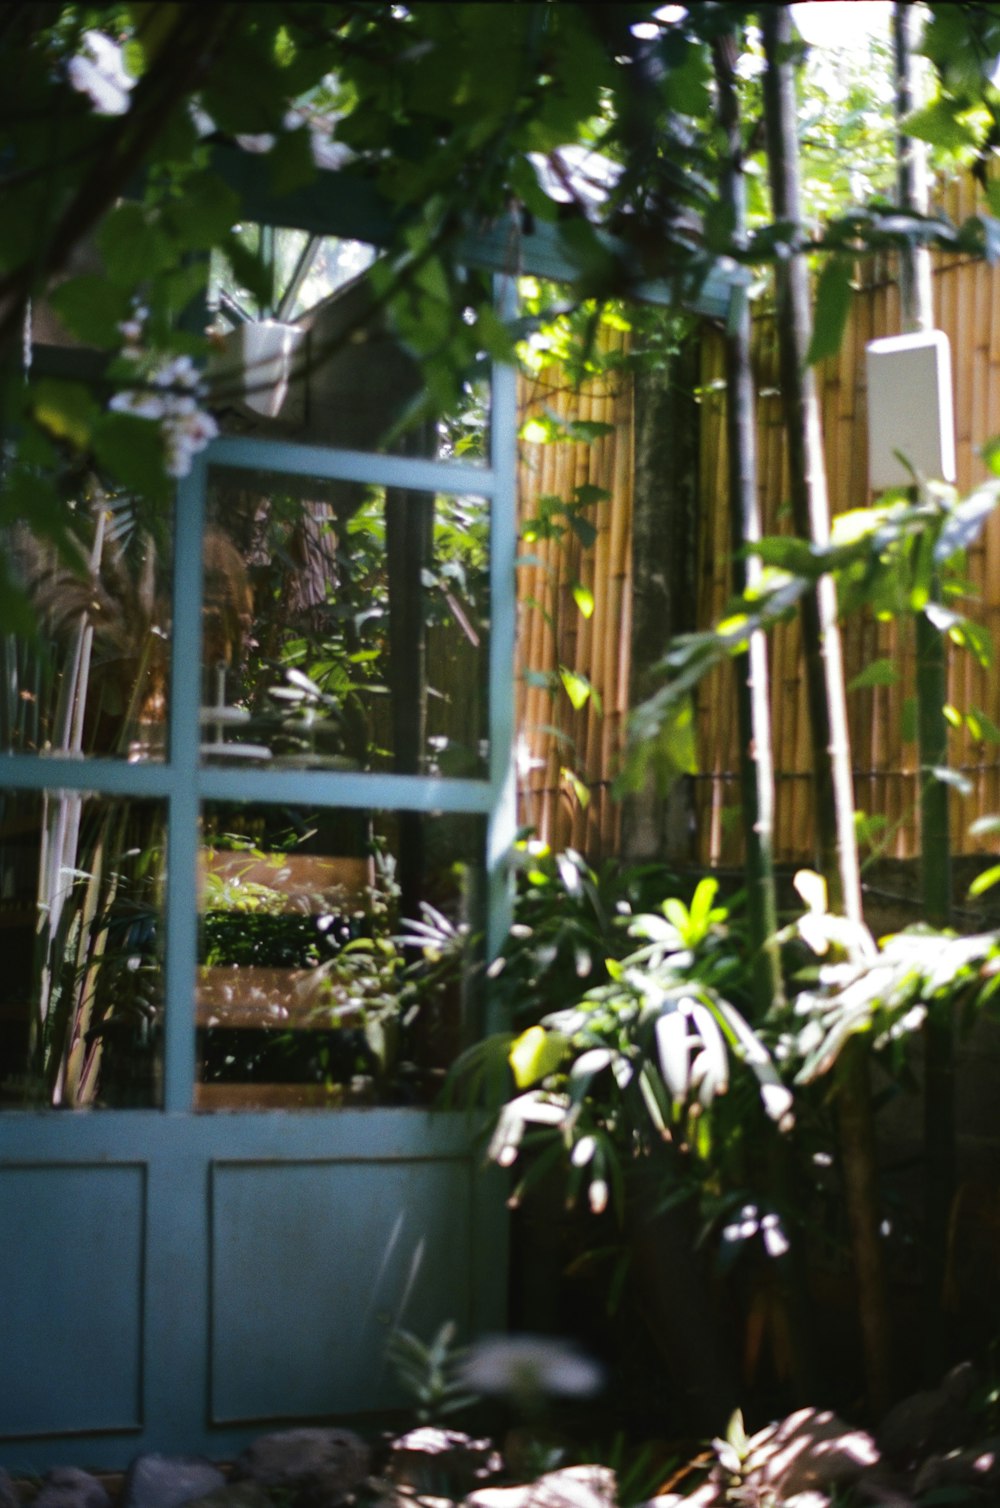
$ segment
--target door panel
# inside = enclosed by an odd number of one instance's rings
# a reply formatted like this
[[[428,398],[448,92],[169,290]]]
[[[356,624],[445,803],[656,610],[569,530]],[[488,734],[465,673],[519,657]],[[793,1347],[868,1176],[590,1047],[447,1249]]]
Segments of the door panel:
[[[4,1432],[9,1435],[140,1429],[142,1425],[143,1256],[145,1233],[145,1179],[142,1165],[28,1166],[0,1166],[0,1206],[3,1228],[3,1302],[0,1308],[0,1411]]]
[[[208,1115],[28,1113],[3,1117],[4,1155],[0,1160],[0,1217],[4,1231],[3,1306],[0,1310],[0,1461],[8,1470],[41,1472],[57,1463],[120,1469],[141,1449],[230,1457],[271,1421],[350,1415],[399,1405],[400,1394],[384,1363],[385,1340],[396,1323],[427,1338],[449,1318],[466,1334],[498,1326],[503,1311],[503,1210],[496,1179],[482,1172],[470,1150],[476,1129],[465,1115],[403,1110]]]
[[[300,1417],[383,1407],[396,1391],[384,1365],[385,1342],[396,1325],[427,1335],[442,1322],[445,1295],[452,1296],[448,1316],[467,1329],[468,1314],[452,1312],[456,1303],[467,1309],[469,1256],[469,1167],[462,1162],[370,1164],[329,1161],[297,1164],[219,1163],[212,1170],[212,1294],[211,1399],[213,1423]]]

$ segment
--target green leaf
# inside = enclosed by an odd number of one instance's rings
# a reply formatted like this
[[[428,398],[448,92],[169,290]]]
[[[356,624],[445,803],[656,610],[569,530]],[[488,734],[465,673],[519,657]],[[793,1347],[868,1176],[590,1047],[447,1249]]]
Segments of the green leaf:
[[[517,1086],[521,1089],[526,1089],[551,1073],[559,1066],[566,1056],[570,1046],[570,1040],[565,1034],[536,1025],[526,1030],[511,1044],[508,1056]]]
[[[169,227],[178,244],[185,249],[207,251],[213,249],[228,233],[240,215],[240,197],[216,172],[204,170],[188,175],[184,181],[183,199],[169,211]]]
[[[768,535],[755,543],[750,553],[757,557],[765,564],[812,579],[822,573],[816,553],[809,542],[794,536],[784,536]]]
[[[806,360],[809,365],[835,355],[839,350],[852,302],[852,260],[846,256],[834,255],[829,258],[819,278],[814,314],[814,329]]]
[[[569,516],[570,526],[582,545],[586,549],[592,548],[597,539],[599,531],[591,522],[575,513]]]
[[[0,498],[0,525],[5,526],[17,521],[23,521],[35,536],[56,537],[65,529],[69,516],[67,505],[58,495],[55,487],[49,478],[20,467],[11,471],[7,477]]]
[[[122,340],[117,325],[126,318],[129,311],[129,300],[123,290],[98,274],[84,274],[67,280],[54,289],[48,300],[69,333],[88,345],[103,349],[120,346]]]
[[[994,865],[978,874],[970,884],[968,890],[968,898],[976,898],[995,885],[1000,881],[1000,865]]]
[[[510,179],[512,188],[526,208],[541,220],[551,222],[558,218],[558,206],[547,194],[540,183],[534,165],[525,157],[519,157],[511,164]]]
[[[12,634],[24,639],[33,638],[37,630],[37,621],[34,607],[24,590],[11,576],[4,556],[0,553],[0,633]]]
[[[147,278],[173,264],[176,259],[176,249],[167,236],[155,225],[141,205],[127,201],[116,206],[105,219],[97,234],[97,242],[103,257],[109,279],[124,289],[131,290]]]
[[[693,704],[689,695],[670,698],[665,706],[656,707],[655,721],[638,708],[630,720],[630,747],[625,765],[614,787],[618,794],[642,788],[648,772],[652,771],[658,793],[664,797],[681,775],[698,773]]]
[[[884,835],[889,825],[888,820],[884,815],[876,814],[870,815],[862,811],[855,811],[854,816],[854,825],[856,838],[859,845],[865,847],[873,845]]]
[[[690,922],[693,932],[697,934],[699,940],[703,939],[715,917],[713,913],[714,901],[719,889],[719,883],[714,877],[706,876],[699,881],[691,901],[690,910]]]
[[[312,152],[311,137],[307,128],[279,133],[276,144],[267,157],[267,166],[273,190],[277,195],[288,194],[307,187],[315,182],[319,174]],[[230,223],[237,217],[232,215]]]
[[[79,450],[85,450],[89,444],[92,427],[99,411],[89,391],[83,384],[44,378],[35,387],[32,402],[33,413],[38,423],[53,436],[67,441]]]
[[[587,420],[572,420],[566,427],[566,433],[570,440],[579,442],[590,443],[596,439],[614,433],[615,425],[606,422]]]
[[[1000,727],[984,712],[976,707],[971,715],[975,717],[976,727],[976,738],[980,741],[989,742],[995,744],[1000,744]]]
[[[510,363],[515,359],[515,343],[508,328],[488,304],[477,309],[476,328],[486,350],[495,360]]]
[[[909,743],[916,741],[918,734],[918,705],[916,697],[911,696],[904,699],[901,711],[900,727],[902,742]]]
[[[580,507],[590,507],[602,501],[610,501],[611,493],[606,489],[590,482],[575,487],[573,491],[574,503]]]
[[[93,435],[93,448],[98,459],[125,487],[136,491],[151,499],[164,500],[171,495],[172,485],[164,470],[165,455],[162,435],[158,424],[126,413],[105,413],[96,423]]]
[[[685,44],[683,53],[675,59],[671,57],[669,71],[664,81],[666,96],[671,109],[690,116],[703,116],[708,113],[710,105],[710,91],[711,67],[703,44],[679,37],[677,41]]]
[[[560,667],[559,672],[560,679],[574,710],[580,710],[591,696],[593,688],[586,677],[565,667]]]
[[[592,591],[580,583],[575,583],[572,589],[572,595],[579,611],[585,619],[591,619],[595,609],[595,601]]]
[[[905,117],[902,123],[903,130],[909,135],[928,142],[932,145],[951,152],[978,145],[979,135],[967,122],[962,120],[954,105],[944,98],[940,97],[931,103]]]
[[[233,233],[224,238],[221,248],[239,285],[244,288],[262,305],[266,305],[270,300],[272,293],[272,279],[271,270],[259,255],[252,251]]]
[[[900,678],[893,660],[886,658],[881,658],[872,662],[862,671],[850,681],[847,690],[852,691],[880,686],[888,686],[896,684]]]

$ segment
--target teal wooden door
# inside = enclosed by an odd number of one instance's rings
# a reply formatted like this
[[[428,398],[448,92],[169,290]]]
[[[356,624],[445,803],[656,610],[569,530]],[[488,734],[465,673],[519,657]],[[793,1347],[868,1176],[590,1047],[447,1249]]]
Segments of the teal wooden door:
[[[434,1076],[381,1095],[378,1083],[400,1025],[385,998],[385,969],[404,975],[413,947],[360,916],[352,973],[311,953],[305,969],[248,959],[237,950],[292,919],[320,949],[324,927],[343,920],[345,875],[389,874],[369,891],[433,903],[435,917],[483,916],[486,952],[495,950],[507,927],[505,863],[514,823],[512,769],[515,489],[513,372],[492,373],[488,453],[478,462],[379,453],[271,436],[228,434],[197,458],[179,488],[170,539],[172,588],[134,721],[145,729],[111,755],[27,731],[36,691],[20,675],[0,773],[0,936],[8,939],[7,1011],[17,1010],[15,940],[48,872],[47,915],[27,929],[49,940],[34,977],[50,1006],[41,1033],[63,1031],[61,1054],[43,1087],[8,1070],[0,1113],[0,1464],[18,1471],[65,1463],[117,1467],[141,1449],[229,1454],[256,1432],[278,1423],[386,1408],[399,1400],[383,1359],[386,1338],[396,1324],[425,1335],[452,1318],[468,1333],[501,1322],[504,1281],[502,1204],[480,1166],[467,1117],[427,1109]],[[354,488],[374,520],[363,543],[370,555],[383,505],[397,509],[397,538],[428,500],[471,499],[488,513],[488,609],[480,626],[466,625],[482,652],[461,699],[481,709],[455,774],[448,762],[449,736],[420,724],[426,745],[407,754],[407,727],[376,708],[360,761],[322,741],[350,736],[329,710],[315,667],[261,642],[259,629],[241,625],[241,655],[218,648],[227,606],[217,585],[222,550],[236,551],[247,569],[273,565],[259,541],[236,547],[235,509],[250,529],[279,498],[315,502],[296,538],[318,529],[342,551],[358,515],[336,504],[337,487]],[[65,626],[66,642],[110,687],[111,641],[83,610]],[[266,720],[246,723],[247,665],[284,667]],[[351,990],[371,985],[366,950],[380,949],[382,992],[359,1011]],[[433,1022],[468,1019],[476,1004],[459,983]],[[273,1064],[289,1044],[321,1067],[290,1078]],[[301,612],[335,617],[339,599],[319,594]],[[419,850],[436,881],[423,893],[411,856]],[[395,685],[412,648],[396,634]],[[343,1072],[329,1065],[345,1044],[355,1056]],[[346,641],[359,675],[371,658]],[[100,715],[121,716],[108,689]],[[101,504],[102,530],[122,521]],[[115,984],[98,1012],[99,982]],[[461,532],[461,506],[447,520]],[[382,1036],[358,1030],[378,1020]]]

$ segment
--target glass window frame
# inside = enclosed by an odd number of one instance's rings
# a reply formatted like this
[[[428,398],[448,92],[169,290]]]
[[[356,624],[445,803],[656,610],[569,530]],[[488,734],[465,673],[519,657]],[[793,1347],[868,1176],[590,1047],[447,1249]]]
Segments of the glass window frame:
[[[509,927],[508,861],[516,825],[513,759],[516,513],[516,372],[512,366],[494,362],[487,466],[338,449],[261,437],[220,437],[193,461],[189,475],[178,483],[175,500],[169,719],[166,759],[147,763],[96,757],[85,759],[33,753],[0,755],[0,786],[12,790],[72,790],[122,797],[163,799],[167,804],[165,909],[166,917],[162,1113],[193,1112],[197,1070],[195,1018],[199,949],[198,876],[201,806],[206,801],[305,804],[327,807],[467,813],[486,816],[486,955],[495,956]],[[201,763],[201,743],[203,543],[209,467],[327,478],[419,492],[478,495],[490,501],[488,696],[489,765],[486,778],[311,769],[234,768]],[[516,276],[502,273],[494,279],[495,304],[506,317],[516,308]],[[39,1111],[3,1110],[3,1118]],[[486,1008],[484,1030],[497,1025]]]

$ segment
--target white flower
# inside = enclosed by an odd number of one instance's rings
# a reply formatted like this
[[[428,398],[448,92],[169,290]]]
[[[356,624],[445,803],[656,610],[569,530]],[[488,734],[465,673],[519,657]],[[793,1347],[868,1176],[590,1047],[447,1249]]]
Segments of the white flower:
[[[109,402],[109,407],[112,411],[128,413],[135,417],[152,420],[162,419],[167,411],[167,401],[155,395],[141,393],[134,390],[125,390],[114,395]]]
[[[255,154],[265,154],[271,151],[275,145],[276,139],[273,134],[266,133],[258,134],[238,134],[235,138],[236,142],[242,150]]]
[[[313,125],[310,130],[310,145],[312,158],[315,166],[319,169],[337,171],[354,159],[354,152],[344,144],[335,141],[327,128]]]
[[[213,134],[217,129],[215,122],[199,103],[191,102],[188,107],[190,118],[200,138]]]
[[[559,1339],[532,1335],[490,1336],[470,1346],[462,1371],[463,1382],[478,1394],[511,1396],[523,1402],[533,1400],[546,1394],[577,1397],[589,1396],[599,1390],[604,1380],[601,1367],[570,1344]]]
[[[208,445],[218,434],[218,427],[213,416],[207,412],[193,408],[182,413],[173,410],[164,421],[163,430],[166,449],[166,467],[168,474],[176,478],[186,476],[190,470],[191,459]],[[191,400],[174,400],[185,404]]]
[[[159,423],[165,450],[165,468],[169,476],[180,478],[189,474],[192,458],[218,436],[218,426],[213,416],[198,406],[197,395],[203,391],[198,370],[189,356],[181,355],[165,361],[150,374],[149,382],[154,391],[127,389],[114,395],[109,402],[109,409]],[[124,324],[121,332],[128,337],[136,323],[135,319]],[[134,346],[124,353],[135,357],[142,353]]]
[[[129,94],[136,81],[125,70],[122,48],[100,31],[91,29],[84,32],[82,51],[69,60],[67,67],[68,80],[74,89],[89,96],[96,113],[103,115],[122,115],[128,111],[130,103]]]

